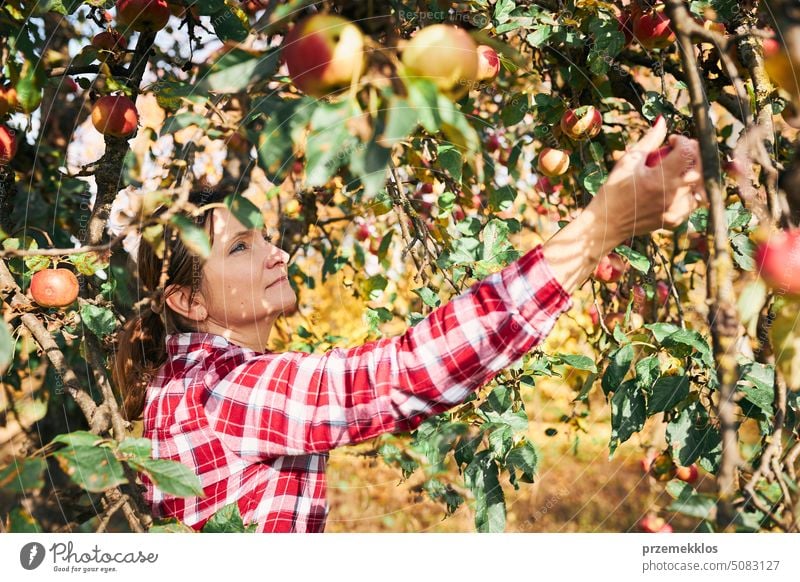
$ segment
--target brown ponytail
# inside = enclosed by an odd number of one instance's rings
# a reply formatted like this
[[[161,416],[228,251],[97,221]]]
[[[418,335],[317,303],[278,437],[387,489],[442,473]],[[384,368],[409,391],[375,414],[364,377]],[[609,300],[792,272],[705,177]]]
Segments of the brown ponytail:
[[[158,290],[164,261],[143,238],[138,246],[137,263],[141,294],[145,297],[156,296],[149,304],[132,313],[117,336],[118,345],[112,370],[112,378],[122,397],[122,413],[126,420],[132,421],[142,417],[147,387],[166,360],[166,336],[172,333],[198,331],[194,324],[169,308],[163,298],[163,290]],[[185,246],[175,229],[166,226],[164,233],[165,255],[168,261],[167,277],[165,286],[189,287],[193,295],[202,289],[202,260]],[[224,194],[205,191],[192,193],[188,201],[198,206],[222,201]],[[193,219],[199,227],[211,226],[207,229],[213,245],[213,209],[208,209]]]

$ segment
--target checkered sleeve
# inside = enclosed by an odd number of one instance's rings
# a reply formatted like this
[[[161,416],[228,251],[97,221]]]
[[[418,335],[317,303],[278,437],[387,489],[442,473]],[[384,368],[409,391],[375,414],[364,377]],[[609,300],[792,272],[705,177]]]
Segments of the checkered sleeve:
[[[242,458],[256,461],[282,455],[319,453],[344,445],[364,441],[380,434],[413,430],[426,418],[442,412],[459,403],[543,340],[561,313],[572,305],[572,301],[553,275],[539,245],[502,270],[487,277],[437,309],[401,335],[347,349],[337,348],[321,354],[297,352],[260,354],[231,369],[212,386],[206,406],[207,417],[223,442]]]

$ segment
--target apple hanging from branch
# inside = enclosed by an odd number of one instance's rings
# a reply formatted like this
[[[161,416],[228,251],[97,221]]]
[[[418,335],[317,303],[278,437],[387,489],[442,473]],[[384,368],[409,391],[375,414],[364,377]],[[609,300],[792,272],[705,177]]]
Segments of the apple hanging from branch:
[[[565,135],[576,141],[581,141],[590,139],[596,137],[600,132],[602,128],[602,115],[594,106],[583,106],[576,109],[568,109],[563,115],[560,122],[560,126]]]
[[[500,69],[500,60],[496,51],[491,47],[487,45],[480,45],[477,47],[478,59],[478,80],[486,81],[495,79],[499,73]]]
[[[638,15],[634,20],[633,27],[633,35],[644,48],[649,49],[663,49],[668,47],[675,42],[676,36],[671,28],[671,22],[669,17],[665,12],[665,7],[662,5]]]
[[[566,150],[561,150],[547,147],[541,150],[537,162],[537,167],[540,173],[548,177],[555,177],[565,174],[569,168],[570,162],[570,152]]]
[[[118,23],[135,31],[144,32],[153,32],[163,29],[166,25],[170,16],[170,10],[168,5],[165,0],[117,0],[116,5]]]
[[[38,271],[31,276],[30,291],[33,299],[39,306],[50,308],[61,308],[69,306],[77,299],[79,292],[79,283],[73,272],[63,268],[45,269]]]
[[[313,97],[320,98],[350,85],[358,80],[364,68],[363,48],[364,40],[362,33],[355,24],[339,16],[321,14],[312,16],[294,26],[289,32],[283,42],[282,55],[294,85],[301,91]]]
[[[128,136],[136,131],[138,124],[138,113],[132,100],[125,96],[104,96],[97,100],[92,109],[92,121],[96,129],[105,135],[123,138]]]
[[[464,95],[470,88],[474,87],[479,77],[479,60],[477,46],[473,39],[465,30],[455,26],[440,24],[434,24],[419,30],[407,44],[402,52],[402,61],[406,76],[410,78],[427,78],[434,82],[441,92],[456,100]]]

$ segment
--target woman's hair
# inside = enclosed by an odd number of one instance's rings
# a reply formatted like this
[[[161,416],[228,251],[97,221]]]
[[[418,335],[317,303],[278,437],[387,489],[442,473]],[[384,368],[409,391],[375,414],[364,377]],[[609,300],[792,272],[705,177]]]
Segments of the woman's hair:
[[[173,333],[198,331],[194,323],[168,307],[165,294],[159,299],[157,294],[156,299],[132,314],[118,334],[118,345],[111,376],[122,397],[122,415],[127,420],[136,420],[142,415],[147,387],[156,372],[166,361],[166,335]],[[137,261],[140,291],[145,296],[153,295],[159,287],[164,260],[168,260],[166,281],[161,291],[165,292],[172,285],[176,286],[169,293],[177,291],[181,286],[190,288],[190,301],[202,287],[203,260],[187,248],[176,229],[166,225],[164,232],[164,259],[160,258],[151,245],[142,238],[138,250]],[[222,201],[224,194],[207,191],[201,191],[190,194],[189,202],[201,206]],[[192,218],[196,225],[206,229],[213,245],[213,207]],[[163,208],[155,214],[163,212]]]

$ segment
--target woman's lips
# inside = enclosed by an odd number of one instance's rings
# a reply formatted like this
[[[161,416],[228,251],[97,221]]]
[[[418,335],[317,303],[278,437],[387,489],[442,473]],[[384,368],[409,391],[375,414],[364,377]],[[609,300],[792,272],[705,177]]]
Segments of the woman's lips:
[[[267,288],[269,288],[282,281],[287,280],[288,280],[286,275],[283,276],[276,280],[274,282],[267,286]]]

